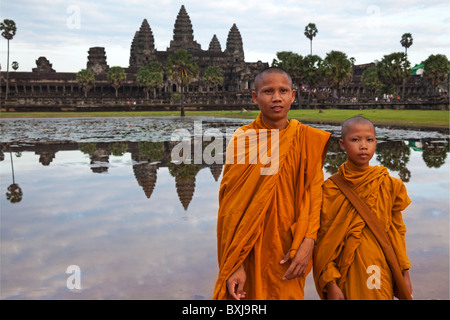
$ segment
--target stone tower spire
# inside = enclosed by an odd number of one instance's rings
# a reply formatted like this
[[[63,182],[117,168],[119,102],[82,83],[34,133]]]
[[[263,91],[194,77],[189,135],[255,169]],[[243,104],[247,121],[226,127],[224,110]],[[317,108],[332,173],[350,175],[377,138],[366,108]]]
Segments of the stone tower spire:
[[[221,46],[219,41],[215,33],[209,45],[209,49],[208,50],[212,52],[222,52]]]
[[[105,74],[108,72],[109,68],[106,61],[107,60],[106,56],[105,49],[104,47],[91,47],[88,52],[88,56],[87,69],[89,69],[93,72],[94,76],[96,75]]]
[[[190,18],[183,4],[182,5],[175,22],[173,39],[170,43],[169,51],[170,50],[184,49],[189,50],[201,50],[201,45],[194,41],[193,30]]]
[[[243,43],[241,35],[238,28],[237,28],[236,24],[233,24],[233,25],[229,32],[227,40],[225,53],[227,54],[230,63],[231,62],[244,62],[244,56]]]
[[[130,52],[130,59],[129,63],[131,68],[138,68],[143,66],[147,64],[156,58],[155,51],[154,39],[152,31],[148,22],[146,19],[144,19],[140,28],[135,34],[131,47]]]

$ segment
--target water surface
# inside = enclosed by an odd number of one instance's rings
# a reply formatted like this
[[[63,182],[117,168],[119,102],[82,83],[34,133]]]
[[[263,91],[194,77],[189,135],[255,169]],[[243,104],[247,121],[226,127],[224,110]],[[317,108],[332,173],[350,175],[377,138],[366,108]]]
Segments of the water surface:
[[[176,164],[171,161],[171,150],[177,142],[169,141],[175,129],[187,129],[195,135],[195,123],[201,121],[202,130],[217,128],[225,136],[249,120],[201,118],[110,118],[106,119],[1,119],[0,189],[1,219],[1,299],[211,299],[217,274],[216,237],[217,198],[223,168],[221,164]],[[449,299],[449,137],[438,133],[382,129],[377,128],[379,144],[371,165],[384,164],[391,173],[405,182],[412,204],[404,211],[404,220],[407,227],[407,249],[412,265],[411,274],[415,299]],[[318,126],[334,134],[324,168],[325,177],[329,177],[346,158],[337,145],[338,127]],[[67,268],[73,265],[79,266],[81,288],[68,288],[67,281],[72,274]],[[318,299],[310,275],[307,280],[306,299]],[[210,143],[204,140],[202,149]]]

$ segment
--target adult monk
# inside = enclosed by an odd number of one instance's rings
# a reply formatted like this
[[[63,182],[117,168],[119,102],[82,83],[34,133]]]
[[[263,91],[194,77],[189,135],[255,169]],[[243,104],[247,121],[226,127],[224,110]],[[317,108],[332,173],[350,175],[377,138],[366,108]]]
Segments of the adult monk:
[[[385,254],[371,229],[338,187],[331,179],[327,179],[323,186],[323,202],[320,227],[314,254],[314,277],[317,291],[322,299],[356,299],[360,300],[379,299],[394,299],[394,286],[393,275],[387,261]],[[412,291],[408,270],[410,266],[406,252],[405,236],[406,230],[402,217],[402,211],[411,203],[402,180],[390,176],[386,168],[382,166],[370,166],[369,163],[375,152],[377,142],[373,123],[368,119],[358,116],[346,120],[342,126],[342,136],[339,142],[341,149],[347,153],[347,161],[339,167],[339,173],[371,210],[370,214],[375,214],[382,227],[381,232],[385,231],[389,237],[410,295]]]
[[[284,70],[277,68],[268,68],[255,77],[255,89],[252,93],[253,102],[259,106],[260,113],[255,121],[237,130],[233,136],[227,148],[227,156],[219,193],[219,205],[217,229],[217,238],[219,273],[213,299],[303,299],[305,278],[312,266],[311,256],[319,225],[322,194],[323,174],[322,167],[328,144],[330,133],[304,125],[296,120],[288,120],[287,115],[291,105],[295,98],[291,77]]]

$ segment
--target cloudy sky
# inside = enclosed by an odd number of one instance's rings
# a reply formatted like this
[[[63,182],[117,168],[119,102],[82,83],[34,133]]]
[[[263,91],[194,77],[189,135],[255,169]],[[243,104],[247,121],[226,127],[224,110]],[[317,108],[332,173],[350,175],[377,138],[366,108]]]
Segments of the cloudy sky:
[[[413,36],[413,46],[407,51],[412,65],[424,60],[431,54],[444,54],[450,58],[450,2],[446,0],[363,0],[359,1],[337,0],[322,1],[312,0],[232,0],[222,1],[200,0],[41,0],[0,0],[0,19],[13,19],[17,24],[17,34],[10,43],[11,61],[19,61],[19,71],[31,71],[38,57],[43,56],[48,58],[57,72],[76,72],[86,67],[87,53],[90,47],[105,47],[108,65],[128,67],[131,42],[143,19],[147,19],[154,33],[156,50],[166,50],[172,40],[174,23],[180,7],[184,4],[194,27],[194,39],[206,50],[212,37],[216,34],[224,51],[228,32],[235,22],[242,35],[246,62],[262,61],[271,63],[277,51],[291,51],[304,55],[309,54],[309,40],[303,34],[305,26],[311,22],[316,24],[319,32],[313,41],[313,52],[323,57],[331,50],[339,50],[356,59],[357,65],[382,59],[383,55],[405,50],[400,43],[401,35],[408,32]],[[0,38],[0,60],[2,71],[6,70],[7,40]]]

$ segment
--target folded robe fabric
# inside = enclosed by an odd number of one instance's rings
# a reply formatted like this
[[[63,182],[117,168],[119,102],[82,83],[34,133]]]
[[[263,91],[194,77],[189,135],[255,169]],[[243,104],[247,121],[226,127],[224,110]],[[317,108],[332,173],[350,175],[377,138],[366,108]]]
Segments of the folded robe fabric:
[[[278,139],[272,135],[273,131],[262,119],[261,115],[252,123],[237,130],[229,143],[227,150],[227,162],[224,169],[219,195],[219,207],[217,227],[217,244],[219,273],[214,292],[214,299],[230,299],[225,282],[243,262],[248,275],[244,288],[248,299],[303,299],[304,277],[286,281],[281,279],[290,263],[279,264],[287,252],[293,258],[299,246],[305,237],[315,239],[319,225],[323,177],[322,167],[326,152],[330,133],[304,125],[296,120],[290,120],[285,129],[277,131]],[[245,148],[240,148],[241,141],[245,141]]]
[[[343,292],[346,299],[392,299],[394,289],[392,275],[383,252],[375,237],[362,218],[334,182],[329,179],[323,184],[323,199],[321,221],[314,253],[314,268],[313,272],[317,291],[321,298],[326,298],[326,284],[332,282],[336,282]],[[382,166],[371,166],[364,168],[360,168],[348,161],[339,167],[339,172],[378,218],[391,241],[402,271],[411,268],[406,252],[405,234],[406,230],[402,217],[402,211],[411,203],[402,180],[390,176],[386,168]]]

